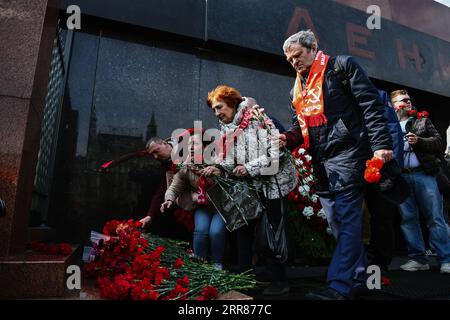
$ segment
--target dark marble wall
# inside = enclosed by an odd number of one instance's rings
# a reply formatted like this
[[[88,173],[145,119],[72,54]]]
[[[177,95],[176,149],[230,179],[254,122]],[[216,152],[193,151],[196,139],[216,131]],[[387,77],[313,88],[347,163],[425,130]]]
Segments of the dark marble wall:
[[[129,23],[145,27],[178,34],[194,38],[203,39],[205,34],[205,23],[206,1],[202,0],[135,0],[131,1],[115,0],[60,0],[61,8],[65,10],[69,5],[77,5],[80,7],[82,14],[85,14],[121,22]]]
[[[399,24],[444,40],[450,43],[450,8],[433,0],[333,0],[339,3],[358,9],[365,12],[370,5],[379,5],[382,17],[389,20],[394,21]]]
[[[364,12],[342,5],[333,1],[293,0],[272,1],[266,0],[245,2],[238,0],[217,0],[208,2],[208,39],[278,55],[283,55],[282,46],[285,38],[301,29],[311,28],[318,36],[320,47],[329,55],[346,54],[355,56],[371,77],[447,96],[449,95],[450,81],[450,43],[406,27],[393,21],[382,19],[380,30],[370,30],[365,26],[369,16]],[[411,15],[424,15],[420,9],[410,6],[407,12]],[[446,7],[440,15],[446,14]],[[450,33],[450,28],[442,32]]]
[[[63,133],[58,147],[56,172],[54,184],[58,186],[52,194],[50,212],[61,241],[86,241],[91,230],[100,231],[107,220],[116,219],[141,218],[145,215],[152,197],[161,178],[158,161],[142,158],[127,162],[104,173],[97,172],[101,164],[127,153],[143,149],[147,139],[153,136],[170,137],[174,129],[194,127],[194,120],[201,120],[205,129],[218,127],[217,119],[206,103],[207,93],[221,83],[236,87],[245,96],[255,97],[267,112],[287,126],[290,122],[289,91],[293,80],[289,69],[278,66],[272,66],[241,54],[230,54],[219,49],[208,50],[179,44],[177,40],[170,38],[148,38],[145,33],[130,33],[130,29],[99,26],[92,26],[88,33],[80,32],[75,33],[64,106],[64,115],[76,115],[76,117],[64,116],[62,127],[68,129]],[[174,221],[160,215],[155,222],[157,232],[173,231],[171,235],[180,235],[183,227]]]
[[[265,53],[283,56],[282,45],[287,36],[303,28],[312,28],[319,38],[321,47],[331,55],[348,54],[356,56],[371,77],[447,96],[450,85],[450,9],[430,0],[425,1],[421,0],[407,1],[402,0],[364,1],[357,5],[351,0],[332,1],[328,0],[315,1],[311,0],[263,0],[253,1],[231,0],[147,1],[143,0],[135,1],[132,6],[123,0],[98,0],[94,1],[82,0],[62,0],[62,8],[73,3],[79,5],[83,14],[186,36],[208,43],[219,42]],[[366,28],[367,12],[352,8],[363,8],[369,3],[380,5],[383,15],[381,30],[370,30]],[[353,7],[346,6],[338,2],[353,4]]]

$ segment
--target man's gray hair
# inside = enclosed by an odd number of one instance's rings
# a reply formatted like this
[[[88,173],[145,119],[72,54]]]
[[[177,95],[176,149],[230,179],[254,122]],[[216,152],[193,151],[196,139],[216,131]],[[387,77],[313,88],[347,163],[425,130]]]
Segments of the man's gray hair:
[[[159,137],[153,137],[151,138],[150,138],[146,144],[146,146],[147,150],[150,146],[150,145],[154,143],[159,144],[167,143],[168,142],[163,139]]]
[[[293,45],[295,44],[299,44],[304,47],[307,48],[311,48],[314,43],[317,47],[317,42],[316,38],[314,34],[311,30],[303,30],[292,35],[287,39],[285,41],[283,45],[283,49],[284,53]]]

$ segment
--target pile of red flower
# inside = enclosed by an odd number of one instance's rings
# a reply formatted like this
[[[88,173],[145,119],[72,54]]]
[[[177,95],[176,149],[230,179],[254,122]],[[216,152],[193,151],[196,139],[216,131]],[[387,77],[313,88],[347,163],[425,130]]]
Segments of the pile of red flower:
[[[122,222],[114,220],[107,223],[102,232],[110,238],[98,246],[96,260],[87,264],[86,273],[92,277],[96,277],[100,291],[101,297],[109,299],[160,300],[187,299],[195,298],[201,300],[217,299],[219,291],[207,282],[197,281],[194,285],[189,277],[193,275],[185,266],[192,263],[172,254],[168,254],[169,248],[159,245],[150,249],[149,240],[144,237],[139,230],[141,224],[132,220]],[[197,266],[190,269],[199,269]]]
[[[328,225],[325,213],[320,203],[318,195],[316,194],[315,185],[316,183],[313,174],[312,161],[312,157],[308,154],[303,145],[293,150],[294,161],[297,169],[299,180],[298,186],[288,195],[288,199],[296,205],[297,212],[300,212],[305,219],[311,224],[313,228],[319,231],[324,231]]]
[[[72,247],[70,244],[66,243],[57,244],[51,245],[47,244],[37,241],[32,241],[29,245],[30,248],[34,251],[45,254],[52,255],[67,255],[71,253],[72,253]]]

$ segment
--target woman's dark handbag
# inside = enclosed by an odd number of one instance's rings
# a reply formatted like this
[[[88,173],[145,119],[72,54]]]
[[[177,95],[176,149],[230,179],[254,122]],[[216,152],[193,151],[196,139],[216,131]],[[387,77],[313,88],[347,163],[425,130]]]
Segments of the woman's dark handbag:
[[[281,218],[276,229],[272,226],[268,218],[266,210],[262,213],[258,227],[255,242],[255,250],[258,255],[259,256],[264,259],[275,259],[279,263],[284,263],[288,257],[288,247],[284,223],[284,203],[278,181],[276,181],[279,190],[281,210]]]
[[[257,191],[255,187],[247,181],[237,180],[236,183],[228,183],[225,185],[224,183],[218,182],[206,191],[207,197],[222,217],[225,222],[227,230],[231,232],[249,224],[247,222],[258,218],[261,214],[265,210]]]
[[[262,214],[258,227],[256,240],[255,245],[255,250],[258,255],[262,258],[267,259],[275,259],[278,263],[283,263],[287,260],[288,256],[288,248],[284,224],[284,214],[283,214],[276,230],[272,226],[267,216],[267,211]],[[282,207],[283,207],[283,202],[281,203]]]

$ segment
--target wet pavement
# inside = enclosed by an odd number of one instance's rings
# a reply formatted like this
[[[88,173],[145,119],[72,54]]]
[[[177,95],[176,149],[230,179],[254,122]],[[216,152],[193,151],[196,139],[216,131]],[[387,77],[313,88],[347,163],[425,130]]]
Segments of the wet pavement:
[[[389,267],[388,271],[382,271],[381,277],[387,279],[386,285],[382,285],[381,290],[368,290],[366,294],[357,298],[361,300],[450,300],[450,274],[440,274],[439,269],[440,265],[437,261],[435,257],[429,257],[429,263],[432,270],[426,271],[408,272],[400,269],[399,266],[408,261],[408,257],[395,257],[392,263]],[[307,300],[306,294],[310,292],[318,292],[326,289],[326,278],[327,266],[288,266],[287,271],[288,280],[282,284],[290,288],[289,293],[281,295],[265,295],[264,291],[270,284],[258,284],[256,288],[243,292],[257,300]]]
[[[438,272],[440,266],[435,257],[429,257],[429,263],[432,270],[427,271],[409,272],[403,271],[399,267],[409,259],[407,257],[395,257],[387,272],[383,271],[381,276],[388,279],[390,285],[383,285],[381,290],[372,290],[369,295],[360,296],[358,300],[450,300],[450,274],[443,275]],[[230,299],[243,300],[253,299],[256,300],[307,300],[306,293],[321,291],[326,289],[326,280],[327,266],[289,265],[286,271],[288,280],[281,284],[289,288],[289,292],[281,295],[265,295],[264,290],[270,285],[269,283],[259,284],[253,289],[239,292],[234,292]],[[94,280],[85,280],[82,284],[82,290],[64,298],[68,300],[101,300],[98,289]]]

